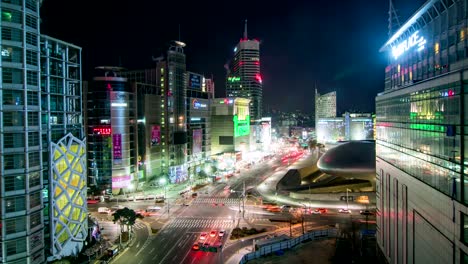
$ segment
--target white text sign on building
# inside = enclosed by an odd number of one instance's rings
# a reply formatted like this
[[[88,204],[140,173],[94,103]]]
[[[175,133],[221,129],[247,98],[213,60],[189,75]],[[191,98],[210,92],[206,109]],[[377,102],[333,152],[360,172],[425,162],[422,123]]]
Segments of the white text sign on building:
[[[417,31],[414,33],[407,39],[397,45],[392,47],[392,54],[394,57],[396,59],[405,52],[412,48],[412,47],[416,46],[419,48],[416,50],[420,51],[424,49],[426,42],[426,41],[423,37],[418,35],[419,31]]]

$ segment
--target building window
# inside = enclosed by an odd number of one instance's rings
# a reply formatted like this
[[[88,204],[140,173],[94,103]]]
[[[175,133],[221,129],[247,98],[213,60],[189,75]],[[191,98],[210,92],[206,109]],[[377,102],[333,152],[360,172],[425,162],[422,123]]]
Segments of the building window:
[[[29,32],[27,32],[26,35],[26,43],[33,46],[37,46],[37,35]]]
[[[437,41],[437,43],[435,43],[434,48],[434,53],[437,54],[440,52],[440,45]]]
[[[41,204],[41,192],[37,192],[30,195],[30,207],[31,209],[37,206],[40,206]]]
[[[33,11],[37,11],[37,1],[35,0],[26,0],[26,8],[27,8]]]
[[[4,156],[4,166],[5,170],[12,169],[25,169],[24,154],[9,154]]]
[[[23,148],[25,147],[24,134],[20,133],[5,133],[4,136],[4,148]]]
[[[39,126],[39,113],[37,112],[29,112],[28,117],[28,125],[31,126]],[[30,165],[32,166],[31,163]]]
[[[466,252],[461,251],[461,263],[465,263],[464,264],[468,263],[468,254],[464,253]]]
[[[3,79],[3,83],[18,84],[22,84],[22,72],[20,69],[4,68],[3,67],[2,75]]]
[[[25,210],[26,209],[25,204],[25,197],[14,197],[10,198],[6,198],[5,201],[5,207],[6,213],[16,212]]]
[[[34,153],[29,153],[29,165],[30,167],[39,166],[40,164],[40,156],[38,152],[32,152]]]
[[[38,63],[37,52],[31,50],[27,50],[26,53],[26,60],[27,64],[34,65],[34,66],[38,66]]]
[[[468,215],[461,213],[461,222],[462,224],[461,229],[462,227],[461,234],[461,238],[462,242],[468,245]]]
[[[32,188],[38,186],[40,186],[40,173],[38,172],[32,172],[34,173],[30,173],[29,178],[29,187]]]
[[[26,225],[25,216],[21,216],[23,217],[19,217],[11,219],[6,220],[6,225],[5,223],[6,229],[6,234],[14,234],[20,232],[26,231]]]
[[[15,240],[6,242],[6,250],[7,256],[9,256],[21,253],[26,252],[26,247],[27,243],[26,242],[26,238],[21,238]]]
[[[37,29],[37,18],[33,16],[29,15],[27,15],[26,18],[26,25],[32,28]]]
[[[17,90],[10,90],[4,89],[3,92],[3,104],[6,105],[22,105],[24,104],[23,95],[23,91]]]
[[[18,29],[12,28],[8,28],[2,27],[2,39],[4,40],[8,40],[13,41],[22,42],[22,31]]]
[[[27,71],[27,84],[29,85],[33,85],[37,86],[39,85],[38,80],[38,72],[32,71]]]
[[[10,175],[4,177],[5,189],[5,191],[9,191],[24,190],[25,188],[25,184],[24,175]]]

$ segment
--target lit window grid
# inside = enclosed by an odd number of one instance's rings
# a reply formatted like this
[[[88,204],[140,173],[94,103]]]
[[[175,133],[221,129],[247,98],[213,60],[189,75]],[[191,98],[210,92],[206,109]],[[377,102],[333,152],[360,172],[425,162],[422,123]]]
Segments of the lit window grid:
[[[72,250],[80,251],[83,245],[82,242],[87,238],[87,224],[86,185],[86,148],[85,141],[82,141],[70,134],[69,134],[56,143],[51,143],[52,147],[51,157],[52,163],[52,172],[51,193],[54,197],[51,200],[53,213],[52,218],[53,242],[53,254],[61,256],[69,255]]]
[[[385,100],[376,100],[377,125],[377,137],[376,152],[378,157],[391,163],[400,169],[449,196],[454,195],[453,179],[456,181],[456,199],[462,200],[460,187],[467,188],[460,185],[460,144],[461,140],[460,127],[468,122],[468,116],[465,112],[465,120],[461,120],[460,105],[460,86],[453,83],[431,88],[395,97]],[[446,132],[449,125],[455,127],[456,136],[447,136]],[[463,104],[468,105],[468,100],[465,94]],[[464,156],[468,157],[467,147],[464,148]],[[468,147],[468,138],[462,137]],[[468,158],[463,161],[468,164]]]

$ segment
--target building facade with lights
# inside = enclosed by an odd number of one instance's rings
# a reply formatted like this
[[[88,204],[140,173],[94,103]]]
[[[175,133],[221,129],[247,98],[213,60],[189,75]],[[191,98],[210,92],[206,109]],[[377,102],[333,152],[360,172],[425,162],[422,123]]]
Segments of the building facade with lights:
[[[211,154],[216,154],[240,152],[246,152],[249,150],[250,130],[249,100],[244,98],[214,98],[211,107]]]
[[[126,78],[135,89],[137,96],[137,107],[138,137],[138,182],[148,181],[152,181],[167,175],[169,170],[168,163],[168,140],[167,119],[167,98],[165,90],[165,81],[166,77],[165,70],[165,62],[161,61],[157,63],[159,66],[152,69],[129,71],[122,72],[122,76]]]
[[[385,90],[376,96],[376,180],[377,212],[377,238],[378,246],[389,263],[468,263],[468,197],[467,170],[468,160],[466,128],[468,121],[466,116],[468,79],[467,36],[467,8],[468,4],[466,0],[429,0],[420,8],[395,32],[391,32],[390,37],[380,50],[388,54],[388,65],[385,69]]]
[[[226,65],[227,72],[226,87],[226,97],[238,97],[250,99],[250,116],[252,120],[259,120],[262,116],[263,93],[262,86],[262,78],[260,68],[260,42],[255,39],[249,40],[247,34],[247,21],[245,21],[245,26],[244,35],[234,49],[234,55],[228,66]]]
[[[204,89],[200,89],[205,86],[194,85],[188,81],[187,90],[187,142],[188,146],[187,157],[187,167],[189,180],[193,181],[205,167],[205,165],[211,156],[211,105],[212,99],[211,94]],[[188,73],[189,78],[193,78],[192,73]],[[200,75],[200,79],[203,81],[204,77]]]
[[[130,191],[138,179],[137,152],[137,126],[136,103],[136,95],[133,86],[128,82],[126,78],[120,76],[120,72],[124,69],[117,67],[97,67],[95,76],[91,85],[87,92],[87,115],[88,175],[88,181],[91,186],[95,186],[99,192],[105,191],[109,193],[118,194],[121,192]]]
[[[336,117],[337,112],[336,103],[336,91],[331,92],[321,95],[318,92],[316,88],[315,91],[315,118],[316,126],[318,121],[321,118],[332,118]]]
[[[65,42],[40,34],[39,1],[24,0],[20,1],[3,2],[0,7],[2,18],[1,27],[2,31],[0,65],[1,76],[0,97],[2,101],[0,105],[0,200],[2,209],[0,215],[0,263],[40,263],[76,254],[82,249],[87,235],[86,180],[86,157],[82,124],[81,91],[81,48]]]
[[[342,117],[328,118],[320,118],[317,120],[316,131],[317,140],[320,142],[334,142],[338,141],[361,140],[374,140],[374,128],[372,114],[354,113],[345,112]]]
[[[267,152],[271,150],[272,136],[272,117],[263,117],[259,120],[255,120],[251,122],[250,131],[250,151],[258,151]]]

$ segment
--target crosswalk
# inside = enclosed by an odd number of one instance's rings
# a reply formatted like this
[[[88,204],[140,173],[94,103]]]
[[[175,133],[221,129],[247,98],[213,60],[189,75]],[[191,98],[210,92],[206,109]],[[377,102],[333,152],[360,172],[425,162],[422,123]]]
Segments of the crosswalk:
[[[226,205],[238,205],[243,202],[242,201],[242,200],[238,198],[232,198],[214,197],[200,197],[193,200],[192,205],[203,205],[207,204]]]
[[[218,228],[226,228],[226,229],[230,228],[234,228],[236,225],[236,221],[232,219],[227,219],[219,218],[211,219],[207,218],[203,219],[199,219],[193,218],[195,219],[187,218],[176,218],[171,221],[166,227],[167,228],[182,228],[186,229],[191,228],[209,228],[213,229]]]

